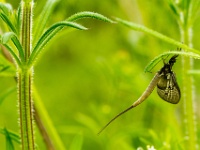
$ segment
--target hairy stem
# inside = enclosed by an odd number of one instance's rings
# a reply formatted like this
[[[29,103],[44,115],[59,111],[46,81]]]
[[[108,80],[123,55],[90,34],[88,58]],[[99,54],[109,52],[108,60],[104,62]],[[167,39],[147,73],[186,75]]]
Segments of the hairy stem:
[[[33,120],[32,104],[31,95],[31,82],[32,71],[30,70],[18,70],[18,84],[19,100],[20,118],[21,133],[22,147],[23,150],[32,150],[34,149],[34,145]]]
[[[31,3],[22,3],[22,19],[21,36],[21,42],[25,52],[24,51],[25,55],[25,61],[27,62],[30,55],[31,49],[31,45],[32,47],[31,43],[32,27],[32,11],[33,3],[29,2]]]
[[[188,74],[188,70],[192,70],[193,68],[193,59],[188,57],[182,57],[182,71],[183,89],[183,99],[184,123],[185,145],[185,149],[193,149],[193,150],[197,149],[197,142],[196,127],[194,107],[194,83],[193,78],[192,76]],[[182,24],[184,25],[180,28],[181,30],[181,41],[186,44],[192,47],[192,27],[187,24]]]
[[[26,66],[26,62],[27,64],[30,55],[31,49],[31,38],[32,32],[31,28],[32,22],[32,11],[33,3],[31,2],[22,2],[22,16],[21,37],[21,41],[25,56],[25,63],[19,68],[18,69],[18,87],[19,99],[20,119],[21,135],[22,145],[22,149],[25,150],[35,150],[34,145],[35,147],[34,140],[33,122],[32,93],[31,95],[32,87],[32,69],[27,67]]]

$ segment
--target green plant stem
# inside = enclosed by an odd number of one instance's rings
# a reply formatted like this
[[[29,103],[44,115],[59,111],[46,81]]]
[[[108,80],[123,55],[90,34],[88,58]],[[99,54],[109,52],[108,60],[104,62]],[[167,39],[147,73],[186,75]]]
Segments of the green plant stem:
[[[183,101],[184,121],[185,147],[186,150],[190,149],[193,150],[197,149],[197,144],[196,125],[195,121],[194,104],[194,87],[193,78],[192,76],[188,74],[188,70],[192,70],[193,68],[193,59],[188,57],[182,57],[182,70],[183,88],[182,93]],[[181,28],[181,41],[186,44],[192,47],[192,27],[188,25],[183,25]]]
[[[40,118],[43,122],[45,129],[50,137],[50,138],[53,142],[53,146],[54,145],[56,149],[61,150],[65,150],[65,148],[56,130],[56,129],[53,124],[50,117],[49,116],[47,111],[46,110],[45,106],[44,106],[40,97],[36,89],[34,87],[34,101],[35,107],[37,111],[38,115],[39,113]],[[50,143],[46,144],[49,145],[50,145]]]
[[[32,69],[27,67],[26,66],[26,61],[27,63],[30,55],[31,47],[31,37],[32,33],[31,29],[32,19],[32,7],[33,7],[31,2],[27,3],[28,2],[23,3],[22,1],[22,18],[21,37],[21,41],[25,56],[25,63],[23,63],[21,68],[18,68],[18,87],[19,99],[20,119],[21,135],[22,145],[22,149],[25,150],[35,150],[34,146],[35,146],[34,142],[33,121],[32,94],[31,95],[32,87]]]
[[[18,84],[19,100],[20,118],[21,133],[22,147],[23,150],[32,150],[34,149],[34,145],[33,126],[33,117],[32,110],[31,91],[31,85],[32,71],[27,69],[23,69],[25,70],[18,70]]]
[[[44,123],[43,121],[38,113],[37,109],[34,107],[34,106],[33,104],[34,110],[34,118],[39,130],[40,130],[41,135],[42,135],[44,141],[47,149],[50,150],[55,150],[55,148],[51,139],[50,138],[45,126],[44,127]],[[35,103],[35,98],[34,101]]]
[[[22,16],[22,26],[21,30],[22,28],[21,36],[22,34],[21,39],[22,41],[21,42],[25,52],[24,51],[25,55],[25,61],[27,62],[30,55],[31,46],[31,42],[32,26],[31,28],[32,20],[32,3],[24,3],[22,7],[23,7]]]

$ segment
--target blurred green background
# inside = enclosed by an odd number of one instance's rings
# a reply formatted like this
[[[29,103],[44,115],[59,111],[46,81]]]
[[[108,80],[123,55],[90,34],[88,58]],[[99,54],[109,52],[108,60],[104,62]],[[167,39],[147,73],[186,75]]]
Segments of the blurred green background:
[[[98,137],[97,132],[114,116],[132,104],[144,91],[155,74],[163,65],[161,61],[152,71],[152,73],[144,73],[145,66],[154,58],[163,52],[176,49],[175,45],[170,45],[160,40],[140,32],[133,31],[119,24],[112,24],[90,19],[84,19],[78,22],[89,28],[89,31],[68,30],[64,30],[47,46],[37,62],[34,71],[34,82],[37,90],[66,148],[69,149],[78,138],[82,144],[81,149],[86,150],[135,150],[140,147],[146,149],[147,145],[153,146],[159,150],[181,149],[184,137],[182,131],[183,126],[182,113],[183,115],[182,101],[176,105],[170,104],[160,99],[155,90],[151,95],[144,103],[119,118],[114,122]],[[63,20],[76,12],[85,11],[97,12],[110,18],[117,17],[147,26],[172,38],[179,41],[180,37],[178,25],[169,6],[167,1],[153,0],[149,1],[143,0],[83,0],[60,0],[55,9],[48,24],[48,27],[55,22]],[[0,106],[0,126],[17,132],[19,131],[17,105],[17,93],[13,92]],[[11,87],[15,86],[15,80],[11,77],[0,77],[0,91],[5,91]],[[200,22],[199,17],[194,25],[194,47],[198,49],[200,47],[199,36],[200,33],[199,28]],[[181,58],[178,59],[173,69],[176,73],[178,82],[182,89],[181,72]],[[37,1],[35,3],[35,17],[39,15],[46,1],[44,0]],[[196,108],[199,108],[199,76],[194,76],[196,87]],[[39,149],[44,150],[45,146],[36,126],[36,141]],[[5,139],[3,135],[0,135],[0,148],[5,150]],[[198,137],[200,137],[200,128],[199,124],[200,112],[196,110],[197,116]],[[12,3],[14,8],[18,8],[19,0],[11,0],[6,2]],[[198,61],[195,61],[195,68],[199,69]],[[16,143],[16,149],[20,149]]]

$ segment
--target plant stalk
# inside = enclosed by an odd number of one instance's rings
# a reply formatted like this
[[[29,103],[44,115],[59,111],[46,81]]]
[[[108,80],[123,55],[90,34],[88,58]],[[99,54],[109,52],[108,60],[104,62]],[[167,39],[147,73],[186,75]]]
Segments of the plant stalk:
[[[33,123],[33,117],[32,106],[31,93],[32,71],[30,70],[26,70],[26,69],[24,70],[18,70],[18,84],[19,100],[20,118],[21,133],[22,149],[25,150],[34,150],[34,142]]]
[[[182,73],[183,87],[182,94],[183,100],[184,122],[184,131],[185,149],[191,149],[193,150],[198,149],[196,129],[195,111],[194,90],[194,80],[192,76],[188,74],[188,70],[192,70],[193,68],[193,59],[188,57],[182,57]],[[181,40],[182,42],[190,47],[192,47],[192,39],[193,37],[192,32],[192,28],[190,25],[186,24],[185,24],[180,28],[181,30]]]
[[[45,140],[45,142],[47,146],[48,149],[65,150],[65,147],[60,138],[60,137],[57,132],[55,127],[52,122],[47,111],[42,102],[42,100],[39,95],[36,88],[35,89],[33,84],[34,92],[34,101],[35,111],[35,115],[39,114],[37,115],[41,116],[38,118],[42,121],[40,121],[46,129],[41,132],[47,131],[46,132],[48,133],[46,137],[50,139],[49,140]],[[36,123],[38,123],[37,118],[36,119]],[[42,135],[44,135],[43,133]],[[41,131],[41,128],[40,129]],[[44,139],[44,136],[43,137]]]
[[[20,119],[21,137],[22,145],[22,149],[25,150],[34,150],[35,148],[34,139],[33,122],[33,118],[32,93],[31,95],[32,87],[32,79],[33,69],[27,67],[26,64],[28,61],[30,54],[31,50],[31,46],[32,24],[32,13],[33,3],[31,2],[22,2],[22,16],[21,37],[21,41],[25,56],[25,62],[23,63],[21,68],[18,68],[18,87],[19,99]]]

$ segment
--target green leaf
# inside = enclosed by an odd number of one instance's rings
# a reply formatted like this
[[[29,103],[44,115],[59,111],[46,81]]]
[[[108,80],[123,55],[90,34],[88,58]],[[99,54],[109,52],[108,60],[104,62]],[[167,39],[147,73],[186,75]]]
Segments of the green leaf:
[[[168,51],[170,52],[166,52],[153,59],[146,67],[145,70],[145,72],[149,72],[162,60],[164,56],[167,56],[171,54],[176,54],[186,56],[191,57],[195,59],[200,59],[200,55],[192,52],[188,52],[174,51]]]
[[[11,66],[6,66],[2,69],[4,70],[0,72],[0,77],[16,77],[16,70],[14,66],[10,67]]]
[[[2,19],[7,25],[11,30],[12,31],[15,33],[17,33],[17,31],[14,25],[13,24],[10,20],[12,20],[10,16],[3,13],[0,13],[0,18],[2,18]],[[9,19],[9,17],[10,17],[10,18]]]
[[[22,11],[21,6],[23,5],[20,5],[17,10],[17,13],[15,14],[16,22],[16,27],[18,31],[19,34],[20,31],[22,18],[22,14],[21,16]]]
[[[0,106],[4,100],[13,92],[16,90],[16,87],[13,87],[9,89],[2,93],[1,92],[0,99]]]
[[[16,47],[19,53],[19,55],[23,63],[25,60],[25,58],[22,46],[16,34],[12,32],[8,32],[6,33],[2,36],[2,43],[4,44],[9,43],[7,42],[11,39],[14,44]]]
[[[13,10],[12,7],[13,6],[8,3],[4,3],[0,2],[0,10],[2,10],[2,11],[5,15],[9,15]]]
[[[85,18],[91,18],[96,19],[107,22],[112,23],[113,23],[115,22],[110,19],[98,13],[91,12],[85,11],[84,12],[80,12],[73,15],[68,18],[67,17],[67,21],[74,21]]]
[[[58,1],[59,0],[48,0],[43,8],[43,9],[37,20],[35,24],[34,35],[34,41],[39,40],[37,39],[40,37],[44,30],[47,22],[49,18],[52,13],[52,12]],[[32,42],[34,43],[36,42]]]
[[[10,136],[9,133],[5,127],[4,131],[5,130],[6,144],[6,150],[14,150],[14,146]]]
[[[83,139],[83,135],[81,134],[77,134],[74,138],[70,146],[70,150],[81,150],[82,149]]]
[[[16,75],[16,68],[15,68],[13,63],[9,62],[8,59],[4,58],[6,57],[2,55],[0,55],[0,71],[1,69],[0,74],[1,78],[2,76],[9,77],[7,76],[11,77],[15,77]]]
[[[4,135],[5,135],[6,139],[6,150],[13,150],[14,148],[12,140],[18,143],[19,145],[21,142],[21,140],[19,135],[13,132],[8,130],[5,128],[0,128],[0,133]]]
[[[19,145],[21,142],[21,140],[19,135],[11,131],[7,130],[7,132],[13,141],[17,142]],[[6,134],[4,129],[0,129],[0,133],[5,135]]]
[[[45,32],[40,38],[34,47],[29,60],[28,64],[29,66],[33,63],[35,59],[47,43],[59,32],[62,28],[66,26],[66,27],[70,27],[75,28],[81,30],[87,30],[87,28],[79,24],[72,22],[67,21],[63,21],[61,22],[55,23],[55,24],[48,28]]]
[[[1,68],[0,72],[3,72],[7,70],[10,66],[3,66],[5,67]]]
[[[18,66],[21,67],[21,62],[18,57],[15,53],[13,49],[7,44],[4,44],[4,46],[10,53],[13,57]]]
[[[175,0],[168,0],[168,3],[171,9],[178,18],[180,14],[180,12],[177,6],[174,1]]]
[[[160,39],[168,43],[172,44],[185,50],[186,51],[190,51],[194,53],[196,53],[200,55],[200,52],[198,50],[191,48],[184,44],[175,40],[160,33],[156,31],[146,27],[145,26],[130,22],[123,20],[119,18],[116,18],[116,22],[117,21],[123,25],[124,25],[130,28],[131,29],[138,31],[140,31],[148,34]]]
[[[2,36],[2,40],[1,40],[3,45],[4,44],[5,44],[9,42],[9,40],[17,36],[16,35],[16,34],[12,32],[7,32]]]

